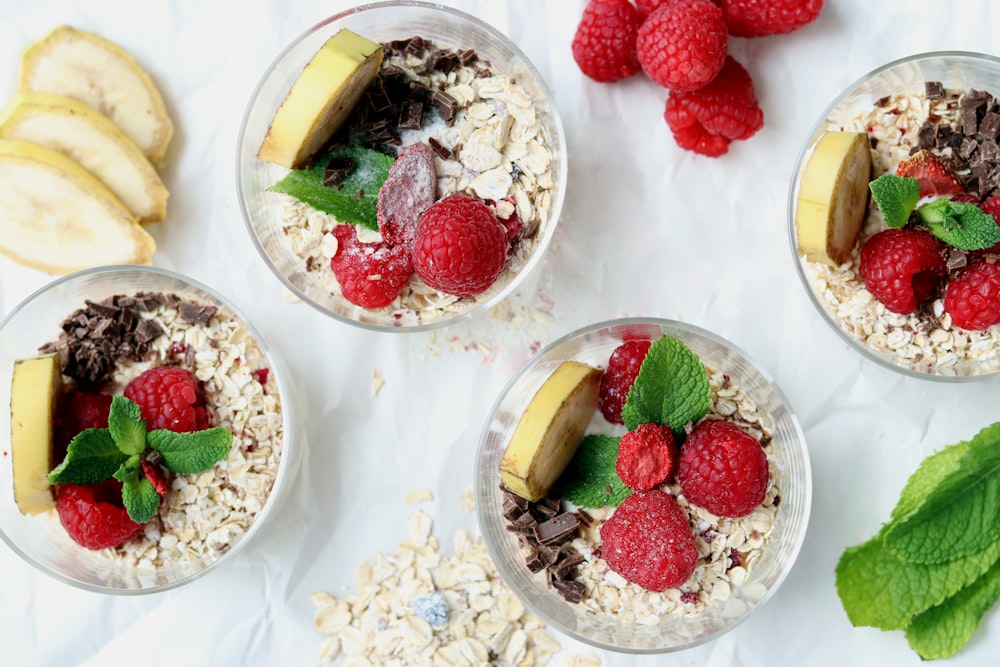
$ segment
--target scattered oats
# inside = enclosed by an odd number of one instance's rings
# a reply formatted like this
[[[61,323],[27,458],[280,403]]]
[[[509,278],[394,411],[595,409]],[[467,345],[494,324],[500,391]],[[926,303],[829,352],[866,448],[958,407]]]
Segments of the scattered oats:
[[[381,374],[380,369],[376,367],[373,369],[372,386],[372,396],[377,397],[381,389],[385,384],[385,380]]]
[[[463,511],[471,512],[475,510],[475,495],[472,487],[466,487],[461,491],[460,506]]]
[[[404,498],[404,502],[407,504],[418,504],[422,502],[428,502],[433,500],[433,494],[430,490],[424,489],[410,491]]]

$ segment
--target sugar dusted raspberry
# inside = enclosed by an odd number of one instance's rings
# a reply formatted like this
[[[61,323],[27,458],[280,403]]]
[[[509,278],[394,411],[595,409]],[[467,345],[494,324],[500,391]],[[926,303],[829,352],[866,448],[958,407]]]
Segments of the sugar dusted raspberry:
[[[338,242],[338,248],[331,260],[331,267],[345,297],[349,302],[364,308],[379,308],[392,304],[413,273],[409,252],[405,245],[393,245],[383,242],[369,244],[360,242],[353,224],[335,225],[332,231]]]
[[[675,0],[661,6],[648,16],[639,28],[636,44],[639,62],[644,72],[655,82],[673,91],[688,92],[704,87],[718,75],[724,64],[727,52],[727,32],[720,9],[708,0]]]
[[[146,420],[148,430],[166,429],[176,432],[187,432],[201,430],[209,427],[209,418],[203,402],[197,378],[188,370],[171,366],[159,366],[147,370],[135,378],[125,387],[124,396],[138,404],[142,418]]]
[[[900,176],[914,178],[919,182],[920,188],[919,193],[921,197],[932,195],[952,195],[964,193],[964,188],[952,172],[938,156],[924,148],[897,164],[896,174]]]
[[[507,231],[483,201],[463,194],[454,194],[435,203],[422,215],[418,225],[412,251],[412,262],[417,275],[429,286],[442,292],[461,297],[471,297],[481,293],[492,285],[505,266],[508,246]]]
[[[616,464],[616,472],[626,486],[633,490],[647,490],[656,488],[666,481],[674,470],[677,451],[672,432],[669,427],[651,423],[645,423],[621,437]]]
[[[952,325],[969,330],[984,330],[1000,321],[1000,264],[980,260],[974,262],[950,280],[945,291],[944,309],[951,317]]]
[[[731,35],[743,37],[755,37],[786,33],[806,25],[816,19],[823,6],[823,0],[721,0],[724,19]]]
[[[602,378],[599,393],[599,407],[603,415],[608,422],[622,424],[621,413],[629,392],[639,372],[642,363],[651,345],[650,341],[641,340],[625,341],[612,352]]]
[[[732,422],[720,420],[704,420],[695,427],[684,442],[680,453],[677,476],[684,496],[692,503],[718,516],[738,517],[747,515],[763,502],[769,480],[768,460],[759,442]]]
[[[609,519],[602,524],[600,530],[602,555],[611,569],[626,579],[650,591],[659,592],[682,585],[693,573],[699,557],[692,530],[683,512],[671,495],[659,490],[635,491],[619,505]]]
[[[706,156],[717,157],[727,152],[731,141],[748,139],[763,126],[763,113],[756,99],[752,81],[748,72],[732,57],[727,56],[722,70],[714,80],[702,89],[687,93],[670,92],[667,100],[664,117],[672,132],[676,142],[680,147]]]
[[[417,142],[402,149],[389,171],[386,179],[379,190],[377,200],[377,217],[380,234],[385,242],[392,245],[411,245],[419,217],[436,200],[437,180],[432,150],[427,143]]]
[[[636,74],[640,69],[636,51],[636,38],[641,18],[628,0],[591,0],[585,8],[572,41],[572,52],[574,59],[584,74],[598,82],[612,82]]]
[[[946,263],[940,251],[940,243],[931,235],[921,230],[910,228],[884,230],[868,239],[861,249],[859,272],[869,292],[889,310],[901,314],[910,314],[933,293],[939,280],[946,272]]]
[[[144,526],[135,522],[130,518],[122,504],[121,483],[111,480],[105,483],[84,485],[70,484],[59,485],[56,496],[56,508],[60,521],[71,538],[83,547],[94,550],[117,546],[139,534]]]

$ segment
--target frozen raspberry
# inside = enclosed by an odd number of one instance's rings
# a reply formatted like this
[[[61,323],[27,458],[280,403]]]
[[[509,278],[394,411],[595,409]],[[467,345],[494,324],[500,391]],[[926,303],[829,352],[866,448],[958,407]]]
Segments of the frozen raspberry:
[[[60,407],[56,422],[56,435],[52,455],[53,461],[58,462],[64,458],[67,446],[74,436],[86,429],[95,428],[107,428],[110,409],[112,399],[111,395],[95,393],[79,390],[72,390],[66,394]]]
[[[953,325],[968,330],[984,330],[1000,321],[1000,265],[980,260],[974,262],[949,281],[945,292],[944,309],[951,317]]]
[[[763,113],[756,99],[752,81],[746,70],[732,56],[727,56],[723,67],[716,79],[702,89],[687,93],[670,92],[667,100],[664,117],[672,132],[676,142],[680,147],[706,156],[717,157],[727,152],[731,141],[747,139],[763,126]]]
[[[699,557],[692,530],[685,515],[671,495],[660,490],[635,491],[623,501],[600,529],[602,555],[611,569],[626,579],[650,591],[659,592],[681,585],[692,575]]]
[[[621,412],[627,398],[628,393],[638,374],[642,363],[651,345],[650,341],[626,341],[612,352],[606,369],[602,377],[599,394],[599,406],[603,415],[608,422],[622,424]]]
[[[143,530],[143,525],[133,521],[128,515],[122,504],[120,482],[109,481],[99,484],[90,484],[86,485],[68,484],[60,485],[56,495],[56,508],[60,521],[71,538],[83,547],[94,550],[117,546],[134,537]]]
[[[704,87],[718,75],[724,64],[727,52],[727,32],[720,9],[708,0],[676,0],[664,4],[648,16],[639,28],[636,44],[639,62],[644,72],[655,82],[673,91],[688,92]]]
[[[587,76],[599,82],[612,82],[636,74],[640,69],[636,51],[636,38],[641,18],[628,0],[590,0],[584,11],[572,42],[572,54],[582,72]]]
[[[490,287],[502,271],[506,262],[508,245],[506,229],[482,200],[461,194],[454,194],[435,203],[423,215],[419,221],[412,251],[413,266],[417,274],[426,284],[442,292],[462,297],[475,296]]]
[[[928,233],[917,229],[903,228],[885,230],[867,239],[861,250],[859,272],[868,290],[890,311],[901,314],[910,314],[932,294],[940,278],[946,274],[946,263],[940,251],[940,243]]]
[[[808,24],[817,18],[823,6],[823,0],[722,0],[721,4],[725,22],[731,35],[743,37],[757,37],[790,32]]]
[[[380,308],[392,303],[409,280],[413,271],[409,253],[405,245],[394,245],[384,242],[367,244],[359,241],[354,226],[349,224],[335,225],[332,231],[338,242],[338,248],[331,260],[331,267],[345,297],[349,302],[364,308]]]
[[[896,170],[897,175],[917,179],[920,185],[919,193],[921,197],[929,195],[950,195],[964,193],[964,188],[951,171],[938,156],[925,149],[919,151],[899,163]]]
[[[384,241],[389,244],[410,247],[419,217],[436,200],[437,180],[432,150],[427,143],[418,142],[404,148],[393,163],[383,184],[379,190],[377,200],[377,216],[379,231]]]
[[[763,501],[769,479],[768,462],[760,442],[731,422],[719,420],[706,420],[697,425],[688,436],[681,449],[677,475],[683,493],[690,502],[718,516],[738,517],[747,515]]]
[[[674,469],[677,451],[672,432],[670,428],[651,423],[645,423],[621,437],[616,464],[616,472],[626,486],[633,490],[647,490],[656,488],[669,478]]]
[[[142,418],[147,421],[147,430],[167,429],[176,432],[187,432],[208,429],[209,419],[201,397],[197,379],[190,371],[178,367],[168,366],[158,366],[145,371],[134,379],[125,387],[124,396],[138,404]]]

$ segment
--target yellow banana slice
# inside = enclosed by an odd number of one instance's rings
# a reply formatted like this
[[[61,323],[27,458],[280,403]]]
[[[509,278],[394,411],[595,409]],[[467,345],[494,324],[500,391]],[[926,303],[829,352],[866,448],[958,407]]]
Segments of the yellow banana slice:
[[[804,168],[798,192],[795,220],[799,254],[807,259],[836,266],[849,259],[865,216],[869,197],[868,185],[871,177],[872,161],[869,140],[865,133],[853,132],[827,132],[818,141]]]
[[[383,56],[382,46],[343,28],[328,39],[299,74],[274,116],[258,153],[260,159],[292,169],[302,168],[343,124],[379,71]]]
[[[52,353],[33,357],[15,360],[11,386],[11,451],[13,474],[13,488],[15,502],[22,514],[37,514],[55,506],[47,476],[51,468],[51,455],[55,413],[58,399],[61,394],[62,378],[59,353]]]
[[[67,273],[94,266],[114,264],[148,264],[155,249],[155,241],[135,220],[124,204],[93,175],[74,161],[51,149],[33,143],[0,139],[0,251],[17,261],[31,267],[52,273]]]
[[[162,166],[165,153],[173,133],[173,125],[168,115],[161,95],[149,76],[131,55],[119,46],[98,35],[61,25],[44,37],[28,45],[22,56],[20,86],[24,90],[62,95],[81,101],[107,116],[132,140],[156,167]]]
[[[544,498],[573,457],[586,429],[598,406],[600,384],[602,373],[599,369],[574,361],[564,361],[546,380],[532,398],[517,425],[499,465],[502,481],[510,491],[532,502]]]
[[[96,176],[125,204],[140,223],[158,222],[165,217],[168,192],[153,166],[138,147],[109,119],[88,106],[71,98],[51,94],[21,91],[15,94],[0,117],[0,138],[27,141],[51,148],[74,160]]]

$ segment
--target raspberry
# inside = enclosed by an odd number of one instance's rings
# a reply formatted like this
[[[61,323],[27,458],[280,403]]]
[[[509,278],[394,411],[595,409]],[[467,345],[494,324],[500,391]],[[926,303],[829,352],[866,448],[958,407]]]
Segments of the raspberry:
[[[67,447],[72,438],[84,430],[91,428],[108,428],[108,418],[112,397],[107,394],[100,394],[79,390],[72,390],[65,395],[56,422],[56,436],[52,456],[54,461],[59,462],[65,457]]]
[[[722,0],[722,9],[725,22],[731,35],[742,37],[757,37],[790,32],[808,24],[817,18],[823,6],[823,0]]]
[[[733,423],[720,420],[706,420],[697,425],[688,436],[681,449],[677,476],[683,493],[690,502],[701,507],[718,516],[738,517],[747,515],[764,500],[769,479],[768,462],[760,443]]]
[[[692,530],[685,515],[671,495],[660,490],[635,491],[623,501],[600,529],[602,555],[611,569],[626,579],[650,591],[659,592],[682,584],[692,575],[699,557]]]
[[[921,197],[934,194],[941,195],[949,195],[963,193],[964,188],[951,171],[947,168],[939,157],[925,149],[917,152],[897,165],[896,173],[900,176],[909,177],[917,179],[920,185],[919,193]]]
[[[116,546],[134,537],[143,530],[143,525],[135,522],[130,518],[122,505],[121,496],[121,484],[113,480],[99,484],[90,484],[86,485],[68,484],[60,485],[56,495],[56,508],[60,521],[71,538],[83,547],[95,550]]]
[[[585,75],[599,82],[612,82],[636,74],[640,69],[636,51],[636,38],[641,18],[628,0],[590,0],[583,13],[572,42],[572,53],[575,61]]]
[[[926,232],[910,228],[884,230],[868,239],[861,249],[859,272],[867,289],[890,311],[901,314],[912,314],[919,305],[931,295],[939,280],[946,272],[946,264],[941,254],[939,242]]]
[[[661,6],[648,16],[639,28],[636,44],[639,62],[644,72],[655,82],[673,91],[688,92],[704,87],[718,75],[724,64],[727,52],[727,30],[722,18],[722,11],[708,0],[675,0]]]
[[[717,78],[700,90],[688,93],[671,92],[667,99],[664,117],[672,132],[676,142],[680,147],[706,156],[717,157],[727,152],[731,140],[746,140],[763,126],[763,113],[755,97],[752,80],[746,70],[731,56],[727,56],[723,67]]]
[[[650,341],[636,341],[627,341],[619,346],[612,352],[606,369],[602,377],[599,394],[599,407],[606,420],[611,423],[622,423],[621,411],[626,401],[629,391],[637,376],[642,363],[651,345]]]
[[[419,217],[436,199],[437,180],[432,151],[427,143],[417,142],[403,149],[389,170],[387,177],[379,190],[377,200],[377,218],[380,233],[385,243],[410,247]]]
[[[165,496],[169,490],[164,472],[159,466],[144,458],[140,460],[140,464],[144,477],[149,481],[160,496]]]
[[[412,266],[406,245],[393,245],[383,242],[369,244],[359,241],[354,226],[349,224],[334,226],[332,233],[338,240],[338,248],[331,260],[331,267],[345,297],[349,302],[364,308],[378,308],[386,306],[393,302],[407,283],[412,273]]]
[[[980,260],[974,262],[949,281],[945,292],[944,309],[951,317],[953,325],[968,330],[984,330],[1000,321],[1000,265]]]
[[[202,430],[208,427],[209,419],[201,398],[197,378],[189,371],[175,366],[158,366],[145,371],[134,379],[125,387],[124,395],[139,405],[142,418],[146,420],[148,430],[166,429],[176,432],[185,432]]]
[[[980,209],[984,212],[992,216],[999,226],[1000,224],[1000,195],[995,195],[988,198],[979,204],[973,195],[966,195],[973,199],[972,203],[978,203]],[[1000,241],[996,244],[980,252],[983,254],[996,254],[1000,255]],[[954,201],[969,201],[965,195],[957,195],[951,198]]]
[[[483,292],[496,280],[506,263],[508,246],[507,231],[483,201],[466,195],[455,194],[438,201],[425,212],[419,221],[412,251],[413,266],[418,276],[431,287],[440,291],[461,297],[471,297]]]
[[[651,423],[645,423],[621,437],[616,464],[616,472],[626,486],[633,490],[647,490],[656,488],[668,479],[673,470],[677,451],[672,432],[669,428]]]

